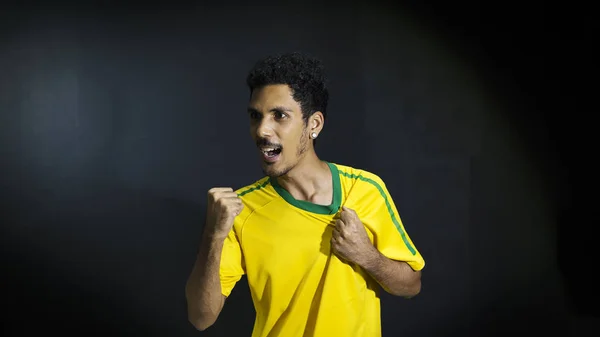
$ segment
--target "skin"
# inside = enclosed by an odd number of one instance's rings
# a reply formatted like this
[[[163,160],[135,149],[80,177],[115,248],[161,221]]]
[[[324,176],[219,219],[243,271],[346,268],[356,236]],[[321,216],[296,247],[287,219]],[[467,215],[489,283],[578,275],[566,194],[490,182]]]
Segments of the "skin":
[[[261,151],[257,151],[263,171],[266,175],[277,178],[279,184],[298,200],[306,200],[318,204],[326,205],[331,203],[332,193],[332,184],[331,173],[326,163],[322,161],[317,157],[310,134],[314,132],[318,135],[325,124],[322,112],[316,112],[304,122],[300,104],[294,100],[292,93],[287,85],[271,85],[255,90],[252,95],[249,104],[248,112],[250,120],[250,133],[256,145],[268,144],[281,145],[282,149],[279,160],[275,163],[268,163],[263,160]]]
[[[324,127],[324,118],[322,113],[318,111],[305,120],[302,115],[300,104],[294,100],[290,88],[286,85],[270,85],[253,91],[248,108],[251,136],[257,147],[257,152],[264,174],[277,179],[279,184],[298,200],[303,200],[322,205],[329,205],[332,201],[333,190],[331,173],[326,163],[318,158],[314,149],[313,140],[310,136],[313,132],[318,135]],[[231,229],[235,218],[244,207],[232,188],[212,188],[208,194],[207,218],[196,262],[186,285],[186,296],[188,304],[188,318],[197,329],[204,330],[214,324],[222,309],[226,298],[221,292],[219,273],[220,258],[224,241]],[[421,271],[415,271],[405,262],[391,260],[381,254],[371,243],[364,226],[353,210],[343,207],[336,222],[331,241],[332,252],[345,262],[359,265],[390,294],[411,298],[420,292],[421,282]],[[275,163],[265,162],[260,146],[275,146],[283,148],[279,158]]]
[[[197,329],[202,331],[214,324],[224,305],[226,297],[222,294],[219,274],[220,260],[224,242],[233,225],[235,217],[244,209],[241,200],[233,190],[233,188],[213,188],[209,190],[208,195],[207,216],[197,258],[187,282],[185,291],[187,303],[188,319]]]
[[[355,211],[344,206],[340,215],[336,222],[332,235],[331,244],[333,252],[341,259],[358,265],[380,284],[380,286],[390,294],[407,298],[415,296],[420,292],[421,284],[421,271],[415,271],[405,262],[392,260],[384,256],[374,247],[370,241],[364,225],[362,224]]]

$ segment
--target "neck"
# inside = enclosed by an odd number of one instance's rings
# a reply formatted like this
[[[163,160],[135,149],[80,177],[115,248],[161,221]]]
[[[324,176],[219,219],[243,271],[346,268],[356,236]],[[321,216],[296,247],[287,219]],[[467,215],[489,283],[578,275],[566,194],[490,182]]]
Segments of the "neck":
[[[300,160],[296,166],[285,175],[277,178],[278,183],[292,195],[296,200],[303,200],[315,203],[328,205],[331,201],[333,191],[331,172],[326,162],[319,159],[314,151],[310,151]]]

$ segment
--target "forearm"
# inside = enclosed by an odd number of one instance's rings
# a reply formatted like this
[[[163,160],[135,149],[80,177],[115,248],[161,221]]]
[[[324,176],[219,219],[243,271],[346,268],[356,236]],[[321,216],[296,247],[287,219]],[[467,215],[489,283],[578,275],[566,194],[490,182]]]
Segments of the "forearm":
[[[384,290],[393,295],[407,297],[412,297],[418,294],[421,288],[421,275],[420,271],[415,271],[405,262],[392,260],[384,256],[374,247],[370,249],[364,255],[359,264],[371,277],[377,281]]]
[[[223,247],[225,237],[215,235],[211,230],[205,228],[202,238],[197,258],[186,285],[186,295],[189,321],[198,329],[203,330],[214,324],[223,306],[225,298],[222,294],[219,274],[221,254]]]

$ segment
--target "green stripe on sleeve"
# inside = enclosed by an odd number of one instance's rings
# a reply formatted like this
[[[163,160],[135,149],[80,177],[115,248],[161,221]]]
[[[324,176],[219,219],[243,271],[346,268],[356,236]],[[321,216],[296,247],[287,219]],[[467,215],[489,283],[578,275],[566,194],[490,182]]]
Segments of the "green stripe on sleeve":
[[[416,255],[416,251],[414,247],[410,243],[407,238],[406,234],[397,218],[395,214],[388,198],[382,187],[375,181],[371,179],[363,177],[362,175],[349,174],[340,170],[340,174],[348,178],[353,179],[358,179],[366,182],[371,184],[376,187],[380,194],[384,199],[387,210],[396,228],[400,234],[403,241],[407,248],[411,253],[412,255]]]
[[[261,184],[251,187],[246,190],[239,193],[238,194],[239,197],[241,197],[245,195],[254,191],[259,190],[265,187],[269,184],[269,180],[267,179]]]

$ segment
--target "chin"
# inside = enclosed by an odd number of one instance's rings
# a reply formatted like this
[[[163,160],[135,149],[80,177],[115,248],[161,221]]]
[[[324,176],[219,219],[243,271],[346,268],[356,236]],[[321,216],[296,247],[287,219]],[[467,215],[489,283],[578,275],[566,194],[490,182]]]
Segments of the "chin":
[[[271,178],[276,178],[282,175],[276,170],[274,170],[272,166],[264,165],[263,164],[262,170],[264,175],[267,176]]]
[[[270,177],[273,178],[277,178],[286,174],[289,172],[290,168],[283,168],[277,167],[281,165],[276,165],[279,163],[271,164],[267,164],[263,163],[262,166],[262,170],[265,175]]]

